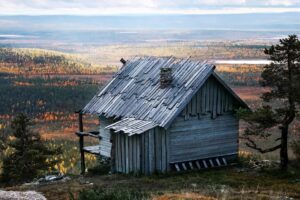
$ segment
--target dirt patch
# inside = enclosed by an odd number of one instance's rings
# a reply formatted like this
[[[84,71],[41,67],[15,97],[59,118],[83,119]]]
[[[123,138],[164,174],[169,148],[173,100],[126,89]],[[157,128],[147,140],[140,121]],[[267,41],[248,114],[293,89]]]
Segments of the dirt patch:
[[[217,200],[216,198],[204,196],[199,194],[193,193],[186,193],[182,194],[165,194],[161,196],[153,198],[153,200]]]

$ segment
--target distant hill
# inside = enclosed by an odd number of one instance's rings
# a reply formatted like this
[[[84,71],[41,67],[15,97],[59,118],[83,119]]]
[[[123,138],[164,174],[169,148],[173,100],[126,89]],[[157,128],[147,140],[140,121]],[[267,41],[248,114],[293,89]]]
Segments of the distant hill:
[[[15,48],[16,49],[6,48],[0,48],[0,72],[18,74],[93,74],[111,71],[113,69],[109,67],[97,66],[92,65],[76,56],[59,52],[39,49]]]
[[[40,31],[46,33],[54,31],[84,31],[85,33],[84,38],[88,38],[87,35],[90,35],[91,31],[116,30],[126,30],[130,32],[133,30],[214,30],[237,30],[244,31],[248,30],[257,31],[262,30],[275,31],[273,30],[282,31],[300,31],[300,26],[299,22],[300,12],[288,13],[261,13],[239,14],[213,14],[191,15],[133,15],[91,16],[65,15],[23,16],[25,15],[10,16],[0,15],[0,30],[2,33],[14,31],[30,32],[35,33],[36,31]],[[92,38],[97,39],[97,36],[92,36]],[[117,39],[113,34],[112,38]],[[73,40],[73,37],[68,38]]]

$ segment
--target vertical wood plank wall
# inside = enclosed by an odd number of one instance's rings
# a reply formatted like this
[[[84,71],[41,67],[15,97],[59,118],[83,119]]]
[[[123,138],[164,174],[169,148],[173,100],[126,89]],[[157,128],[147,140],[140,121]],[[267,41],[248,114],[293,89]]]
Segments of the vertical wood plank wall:
[[[168,151],[167,142],[167,132],[165,129],[157,127],[148,131],[145,133],[141,134],[141,143],[143,144],[143,148],[141,158],[142,158],[141,167],[141,172],[145,174],[149,174],[155,172],[155,171],[160,172],[166,172],[168,168],[168,154],[167,149]]]
[[[166,135],[166,131],[162,128],[154,128],[142,134],[138,135],[129,136],[126,134],[119,133],[115,133],[115,168],[117,172],[130,173],[140,173],[149,174],[158,171],[164,172],[167,171],[168,166],[167,144]]]
[[[138,135],[128,136],[127,134],[115,133],[114,132],[115,136],[114,138],[115,140],[115,170],[118,172],[127,173],[136,172],[140,172],[141,169],[140,166],[141,153],[140,152],[141,148],[141,144],[140,135]]]
[[[228,112],[230,112],[237,108],[239,104],[229,92],[213,77],[210,77],[195,95],[192,99],[184,109],[182,114],[187,121],[190,117],[196,116],[201,117],[201,115],[206,115],[206,114],[210,115],[213,119],[222,114]],[[172,122],[175,123],[177,122]]]
[[[102,117],[100,117],[100,138],[101,136],[100,143],[100,155],[107,157],[111,157],[111,148],[112,146],[111,141],[111,137],[110,130],[105,129],[105,127],[112,123],[110,121],[110,120],[106,118]]]

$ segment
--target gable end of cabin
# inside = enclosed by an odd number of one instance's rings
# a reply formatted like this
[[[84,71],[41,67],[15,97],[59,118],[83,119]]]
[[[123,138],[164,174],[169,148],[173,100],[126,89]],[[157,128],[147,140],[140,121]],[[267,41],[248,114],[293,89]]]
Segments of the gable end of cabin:
[[[237,156],[238,148],[239,120],[234,116],[234,111],[241,106],[240,102],[234,97],[232,93],[227,90],[214,76],[210,76],[207,80],[179,115],[177,116],[168,129],[168,138],[169,142],[168,151],[169,161],[171,165],[178,163],[187,162],[211,158],[225,157],[233,159]]]

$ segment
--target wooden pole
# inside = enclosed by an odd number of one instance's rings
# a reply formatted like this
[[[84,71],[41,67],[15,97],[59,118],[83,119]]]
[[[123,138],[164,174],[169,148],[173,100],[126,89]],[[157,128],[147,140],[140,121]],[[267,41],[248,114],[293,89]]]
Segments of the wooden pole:
[[[83,135],[80,135],[79,142],[80,149],[81,159],[81,174],[84,174],[85,172],[85,160],[83,146],[84,148],[84,139]],[[82,112],[78,112],[79,131],[82,132],[83,132],[83,118],[82,120],[83,115]]]
[[[110,130],[111,140],[112,141],[110,141],[112,145],[111,148],[111,172],[114,173],[116,172],[115,161],[115,141],[116,141],[115,137],[116,137],[112,130]]]

